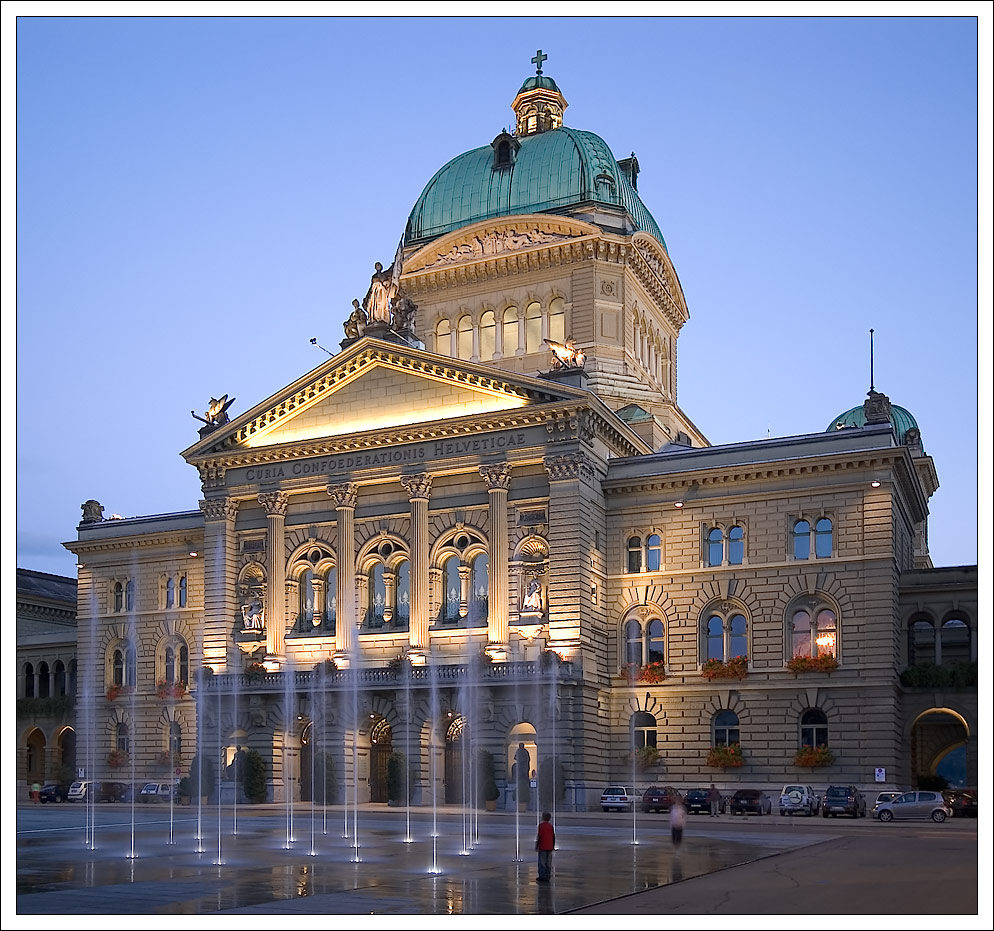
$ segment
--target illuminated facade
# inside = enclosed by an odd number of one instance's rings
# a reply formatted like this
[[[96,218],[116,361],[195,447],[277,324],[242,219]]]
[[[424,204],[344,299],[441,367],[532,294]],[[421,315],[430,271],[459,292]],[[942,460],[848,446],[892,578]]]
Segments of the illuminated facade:
[[[416,802],[473,795],[478,749],[494,754],[502,806],[513,798],[512,763],[523,742],[531,769],[559,772],[565,807],[590,808],[608,782],[775,787],[796,780],[872,785],[879,768],[886,786],[908,786],[956,746],[967,746],[968,781],[976,781],[976,689],[956,684],[938,699],[901,685],[900,672],[919,661],[967,667],[976,660],[976,570],[932,570],[927,548],[928,499],[939,483],[918,431],[878,392],[824,432],[713,447],[677,404],[677,341],[690,315],[659,228],[637,193],[638,160],[615,160],[603,139],[564,125],[565,97],[540,71],[515,96],[516,130],[450,161],[428,183],[409,217],[400,267],[377,274],[339,354],[242,414],[209,418],[184,456],[201,474],[204,498],[190,511],[151,518],[103,520],[100,504],[88,501],[71,550],[79,556],[79,659],[94,711],[88,742],[99,770],[126,732],[129,761],[143,778],[164,767],[187,770],[199,737],[229,764],[238,745],[258,751],[270,766],[270,798],[312,798],[315,758],[329,753],[341,786],[359,784],[360,800],[387,801],[387,759],[399,751],[412,767]]]

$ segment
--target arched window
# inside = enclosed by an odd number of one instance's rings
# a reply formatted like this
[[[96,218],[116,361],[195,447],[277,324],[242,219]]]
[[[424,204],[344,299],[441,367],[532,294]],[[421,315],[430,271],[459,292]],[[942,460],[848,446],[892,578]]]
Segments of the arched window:
[[[181,576],[179,582],[179,607],[184,609],[187,605],[187,580],[186,576]]]
[[[376,562],[368,571],[367,575],[368,587],[368,597],[366,614],[364,622],[364,626],[370,629],[377,629],[383,627],[386,602],[386,588],[384,574],[385,570],[382,562]]]
[[[39,664],[38,671],[38,695],[41,699],[50,697],[50,681],[49,668],[47,663],[43,661]]]
[[[68,678],[67,689],[69,695],[76,695],[77,679],[77,664],[74,658],[70,663],[68,669]]]
[[[114,649],[112,657],[112,684],[118,686],[127,686],[134,687],[136,683],[136,676],[137,656],[134,646],[128,642],[124,642]]]
[[[66,685],[66,671],[63,662],[60,660],[55,663],[53,668],[54,690],[53,694],[57,697],[65,696],[67,694]]]
[[[35,676],[33,664],[27,662],[24,667],[24,698],[35,698]]]
[[[827,716],[819,709],[809,709],[803,713],[800,719],[800,747],[817,747],[828,746],[829,738]]]
[[[176,584],[174,579],[171,577],[166,580],[165,599],[165,606],[168,610],[175,606],[175,594]]]
[[[392,623],[394,627],[407,628],[410,622],[410,564],[409,560],[405,560],[396,567],[395,603]]]
[[[475,623],[486,623],[488,619],[489,593],[489,558],[487,554],[481,552],[471,562],[471,596],[469,610],[470,620]]]
[[[166,646],[164,653],[164,680],[169,683],[189,683],[189,670],[188,649],[184,643],[174,643]]]
[[[809,521],[804,520],[799,520],[794,524],[793,531],[793,558],[799,560],[807,560],[810,556],[811,543],[810,538],[811,534]]]
[[[960,618],[951,618],[944,621],[941,628],[941,655],[942,665],[970,661],[970,630],[966,623]]]
[[[791,656],[812,656],[812,648],[811,621],[810,614],[805,610],[798,610],[793,615],[791,622]]]
[[[641,666],[643,661],[643,645],[641,624],[636,620],[631,618],[626,624],[624,629],[625,645],[625,664]]]
[[[656,618],[651,620],[647,626],[647,663],[657,662],[661,663],[665,662],[664,624],[660,619]]]
[[[815,525],[815,552],[816,558],[827,558],[832,556],[833,544],[833,532],[832,521],[827,518],[820,518]]]
[[[448,319],[442,318],[437,321],[435,329],[435,350],[437,354],[451,355],[451,350],[450,323]]]
[[[730,617],[728,628],[728,651],[729,657],[744,656],[748,655],[747,621],[743,615],[737,614]]]
[[[728,533],[728,563],[731,565],[742,565],[744,558],[744,529],[740,526],[732,526]]]
[[[646,544],[646,569],[650,572],[655,572],[660,570],[661,566],[661,537],[657,534],[650,534],[647,539]]]
[[[496,156],[495,167],[506,167],[511,165],[511,150],[510,143],[506,140],[500,142],[497,147]]]
[[[458,321],[457,328],[458,333],[457,342],[458,358],[465,360],[471,360],[473,353],[473,326],[471,317],[467,314],[460,317]]]
[[[712,724],[712,732],[713,746],[727,746],[740,743],[739,720],[737,715],[729,710],[722,710],[715,714]]]
[[[724,632],[724,623],[722,617],[713,614],[707,621],[707,648],[706,659],[724,661],[725,655]]]
[[[516,353],[518,346],[518,331],[517,308],[513,306],[504,309],[502,316],[502,354],[505,358]]]
[[[169,732],[168,737],[170,754],[174,757],[181,757],[182,749],[182,729],[180,724],[173,720],[169,725]]]
[[[719,606],[719,608],[707,614],[703,633],[704,647],[703,653],[706,661],[714,660],[726,662],[738,657],[748,656],[748,623],[744,614],[736,608],[727,606]]]
[[[327,571],[325,578],[325,597],[324,614],[326,625],[330,626],[330,632],[334,634],[337,617],[337,569],[334,566]]]
[[[439,617],[440,623],[453,624],[459,622],[459,611],[461,596],[461,581],[459,575],[459,569],[460,561],[458,556],[452,555],[444,561],[442,583],[443,587]]]
[[[133,580],[128,580],[125,587],[126,603],[126,610],[132,613],[135,609],[135,584]]]
[[[633,749],[638,750],[657,747],[657,723],[655,717],[648,712],[640,711],[633,714],[630,721],[632,744]]]
[[[542,348],[542,312],[541,305],[537,302],[533,302],[527,305],[525,316],[525,353],[539,352]]]
[[[480,328],[480,361],[488,361],[492,360],[496,349],[496,321],[494,311],[488,310],[483,313],[481,317]]]
[[[636,536],[631,536],[628,541],[628,573],[641,572],[642,566],[642,542],[640,537]]]
[[[113,588],[113,609],[114,613],[121,613],[124,609],[124,585],[120,582],[115,582]]]
[[[130,737],[128,724],[124,722],[120,722],[116,725],[115,734],[115,744],[117,750],[126,753],[130,753]]]
[[[707,566],[721,566],[723,561],[723,534],[720,528],[715,527],[708,532],[707,539]]]
[[[549,338],[557,342],[564,343],[566,338],[565,303],[562,298],[556,297],[550,302],[549,315]]]

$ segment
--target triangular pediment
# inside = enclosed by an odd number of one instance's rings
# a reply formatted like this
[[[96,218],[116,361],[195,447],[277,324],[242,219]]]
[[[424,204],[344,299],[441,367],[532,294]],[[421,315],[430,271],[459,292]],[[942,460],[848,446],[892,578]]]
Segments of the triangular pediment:
[[[491,367],[468,363],[366,337],[247,413],[213,430],[182,455],[189,460],[205,456],[362,434],[390,431],[443,421],[511,413],[530,406],[560,402],[570,403],[590,396],[584,391],[526,376],[511,375]]]

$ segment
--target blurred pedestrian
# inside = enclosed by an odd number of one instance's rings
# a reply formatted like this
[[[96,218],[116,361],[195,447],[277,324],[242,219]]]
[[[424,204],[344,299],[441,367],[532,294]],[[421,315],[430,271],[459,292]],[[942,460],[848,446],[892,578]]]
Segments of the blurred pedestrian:
[[[31,787],[30,796],[32,800],[36,805],[40,803],[40,796],[41,786],[38,782],[34,782]]]
[[[683,831],[686,825],[687,817],[687,812],[681,800],[677,798],[670,807],[669,816],[672,843],[675,851],[679,851],[680,846],[682,842]]]
[[[541,883],[549,883],[551,879],[551,865],[552,853],[555,847],[555,832],[551,820],[551,815],[548,811],[542,813],[542,819],[538,826],[535,848],[538,853],[538,874],[536,882]]]
[[[714,817],[718,816],[720,812],[721,794],[714,784],[711,784],[711,786],[707,796],[710,806],[710,816]]]

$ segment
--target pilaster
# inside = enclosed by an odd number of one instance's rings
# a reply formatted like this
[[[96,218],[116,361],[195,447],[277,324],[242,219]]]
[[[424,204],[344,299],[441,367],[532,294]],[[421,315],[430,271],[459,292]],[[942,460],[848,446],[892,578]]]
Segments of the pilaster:
[[[284,521],[290,495],[283,491],[259,493],[258,498],[266,512],[268,528],[266,557],[267,577],[266,600],[266,647],[267,659],[281,660],[283,656],[285,629],[285,614],[286,594]]]
[[[340,485],[327,487],[327,492],[332,499],[336,509],[337,543],[338,566],[336,580],[337,613],[336,630],[336,662],[348,666],[356,640],[355,540],[354,519],[358,488],[358,484],[349,482]]]
[[[237,573],[236,560],[235,525],[239,504],[228,497],[202,499],[198,504],[204,516],[204,621],[201,646],[202,663],[222,672],[232,666],[237,667],[237,648],[229,635],[236,608],[235,578]]]
[[[411,599],[409,634],[409,645],[411,650],[421,654],[430,649],[429,636],[430,615],[429,596],[429,546],[428,507],[433,477],[426,473],[415,475],[401,478],[401,483],[408,492],[411,511],[411,571],[410,575]]]
[[[480,473],[487,485],[490,523],[490,556],[488,598],[488,645],[506,649],[509,639],[508,570],[508,529],[507,502],[511,479],[511,467],[508,462],[480,466]]]

